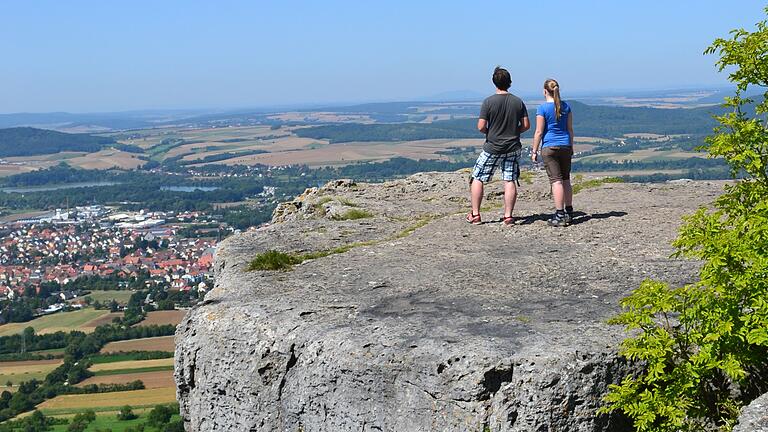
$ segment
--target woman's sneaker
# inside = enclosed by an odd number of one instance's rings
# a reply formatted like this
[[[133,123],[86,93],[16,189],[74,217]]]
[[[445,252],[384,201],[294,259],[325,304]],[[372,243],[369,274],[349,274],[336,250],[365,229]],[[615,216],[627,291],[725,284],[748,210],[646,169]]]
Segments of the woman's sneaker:
[[[566,206],[565,209],[565,218],[566,223],[571,224],[573,219],[573,207],[571,206]]]
[[[565,214],[557,213],[555,213],[548,221],[548,225],[555,227],[564,227],[568,226],[568,223],[565,218]]]

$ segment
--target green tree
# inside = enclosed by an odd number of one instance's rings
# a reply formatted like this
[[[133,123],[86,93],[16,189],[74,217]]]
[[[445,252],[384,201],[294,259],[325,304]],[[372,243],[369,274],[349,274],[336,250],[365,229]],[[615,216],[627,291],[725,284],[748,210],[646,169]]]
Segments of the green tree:
[[[117,419],[121,421],[126,421],[136,419],[137,417],[132,410],[131,406],[125,405],[127,406],[122,407],[118,414],[117,415]]]
[[[49,431],[53,429],[50,425],[48,420],[39,410],[35,410],[31,415],[23,420],[24,424],[23,429],[24,432],[38,432]]]
[[[165,405],[158,405],[151,410],[148,416],[147,424],[158,428],[168,423],[173,414],[173,412],[171,408]]]
[[[717,117],[718,125],[704,147],[711,157],[721,157],[728,163],[733,174],[740,174],[744,178],[726,187],[724,194],[715,201],[713,210],[702,209],[686,218],[675,242],[676,256],[701,260],[703,264],[697,282],[681,287],[672,287],[660,281],[646,281],[621,303],[625,311],[612,320],[631,331],[640,331],[623,341],[621,354],[645,365],[644,372],[624,379],[622,383],[611,387],[603,412],[619,410],[631,417],[638,431],[699,431],[714,426],[730,431],[741,407],[755,395],[758,378],[753,372],[768,359],[768,201],[768,91],[756,102],[742,96],[747,90],[768,87],[768,27],[764,19],[752,33],[741,29],[732,31],[730,39],[718,39],[704,52],[719,54],[718,69],[731,71],[728,78],[736,85],[735,96],[726,98],[725,106],[731,108],[726,114]]]
[[[91,410],[86,411],[81,413],[76,414],[67,428],[67,432],[81,432],[85,430],[91,422],[92,422],[96,419],[95,412]]]
[[[68,432],[83,432],[87,428],[88,424],[82,421],[75,421],[73,420],[68,426],[66,430]]]
[[[184,432],[184,428],[183,423],[181,420],[177,420],[169,423],[165,425],[164,429],[163,427],[163,432]]]

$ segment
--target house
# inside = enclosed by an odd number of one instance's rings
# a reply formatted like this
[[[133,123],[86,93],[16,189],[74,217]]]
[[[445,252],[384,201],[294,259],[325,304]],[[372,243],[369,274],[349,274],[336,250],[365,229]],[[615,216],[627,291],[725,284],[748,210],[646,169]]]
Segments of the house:
[[[186,282],[182,279],[176,279],[171,282],[171,288],[172,290],[183,291],[188,291],[189,287]]]
[[[63,291],[59,293],[58,292],[59,297],[63,300],[65,301],[70,300],[75,298],[77,296],[71,291]]]

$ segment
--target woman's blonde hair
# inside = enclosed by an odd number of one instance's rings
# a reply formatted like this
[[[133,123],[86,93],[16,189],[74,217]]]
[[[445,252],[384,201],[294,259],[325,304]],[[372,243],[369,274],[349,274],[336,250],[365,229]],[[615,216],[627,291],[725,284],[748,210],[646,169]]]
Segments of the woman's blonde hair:
[[[553,97],[555,106],[556,119],[559,121],[561,114],[561,103],[560,90],[559,85],[557,81],[553,79],[547,79],[544,83],[544,88],[549,95]]]

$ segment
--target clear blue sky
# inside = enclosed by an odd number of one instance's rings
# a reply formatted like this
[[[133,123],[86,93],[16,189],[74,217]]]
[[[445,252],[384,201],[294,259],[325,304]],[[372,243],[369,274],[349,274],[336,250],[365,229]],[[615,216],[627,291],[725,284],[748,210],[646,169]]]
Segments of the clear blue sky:
[[[452,90],[492,91],[489,76],[496,63],[506,66],[513,74],[513,91],[533,94],[547,76],[559,79],[564,92],[718,86],[726,84],[725,75],[716,73],[713,56],[701,55],[712,40],[739,26],[751,29],[763,16],[764,1],[641,1],[483,1],[231,1],[157,0],[151,1],[7,0],[0,2],[0,113],[60,111],[80,112],[164,108],[217,108],[254,107],[284,104],[413,99]]]

